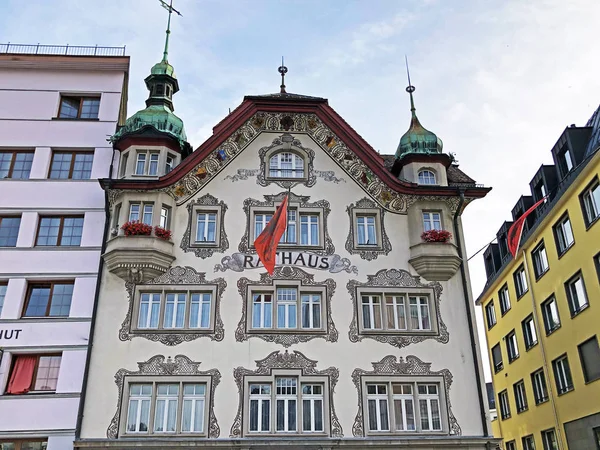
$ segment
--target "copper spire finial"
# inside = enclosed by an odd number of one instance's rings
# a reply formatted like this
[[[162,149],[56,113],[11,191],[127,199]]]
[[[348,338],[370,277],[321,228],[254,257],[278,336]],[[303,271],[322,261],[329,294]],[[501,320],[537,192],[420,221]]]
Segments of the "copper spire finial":
[[[278,71],[281,75],[282,79],[280,89],[280,93],[286,93],[286,88],[284,80],[285,76],[286,72],[287,74],[288,69],[284,64],[284,58],[282,55],[282,63],[280,67],[279,66]]]
[[[409,69],[407,55],[405,55],[406,70],[407,70],[408,85],[406,89],[410,96],[411,108],[412,115],[415,116],[415,111],[416,109],[414,105],[413,94],[413,93],[416,89],[411,83]]]
[[[165,45],[163,55],[163,60],[161,61],[168,62],[168,48],[170,31],[171,15],[174,12],[180,16],[183,15],[173,7],[173,0],[170,0],[170,3],[168,4],[163,0],[159,0],[161,6],[167,10],[169,15],[168,16],[168,21],[167,25],[166,34]]]

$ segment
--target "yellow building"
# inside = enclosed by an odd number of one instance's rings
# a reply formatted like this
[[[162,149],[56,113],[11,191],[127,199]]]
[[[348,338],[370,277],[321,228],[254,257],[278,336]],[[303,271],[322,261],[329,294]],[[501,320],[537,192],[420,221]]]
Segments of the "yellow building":
[[[517,256],[513,259],[508,251],[506,236],[512,222],[505,222],[499,230],[496,243],[490,245],[484,254],[488,282],[476,303],[483,308],[489,356],[492,370],[498,417],[493,423],[494,434],[503,438],[503,449],[588,450],[600,449],[600,235],[600,108],[584,128],[572,126],[565,130],[552,150],[555,165],[542,165],[530,183],[531,196],[521,197],[512,212],[514,221],[538,200],[548,195],[547,200],[527,219]]]

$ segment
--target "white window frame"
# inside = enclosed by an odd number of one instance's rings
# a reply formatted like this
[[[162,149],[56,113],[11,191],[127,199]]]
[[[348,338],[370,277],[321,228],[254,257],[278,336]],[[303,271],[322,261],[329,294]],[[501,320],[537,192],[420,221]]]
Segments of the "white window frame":
[[[379,236],[377,224],[377,216],[374,214],[356,214],[355,225],[357,233],[356,236],[356,246],[379,246]],[[369,230],[371,227],[373,231],[375,243],[370,242]],[[365,242],[361,242],[359,230],[363,229],[362,230],[362,234],[365,239]],[[370,219],[372,219],[372,224],[369,223]]]
[[[497,319],[496,317],[494,301],[492,300],[485,306],[486,316],[486,320],[487,328],[490,329],[497,323]]]
[[[522,437],[522,440],[523,450],[535,450],[535,440],[533,435],[532,434],[527,436]]]
[[[290,203],[287,210],[288,214],[286,228],[278,244],[278,248],[285,249],[320,249],[324,248],[325,233],[323,221],[324,219],[324,211],[322,208],[302,207],[297,203]],[[251,239],[253,249],[253,243],[259,236],[273,216],[276,209],[279,205],[279,203],[271,207],[250,207],[250,213],[249,236]],[[306,227],[308,243],[302,244],[302,229]],[[317,230],[316,236],[312,231],[312,226],[313,219],[316,220]]]
[[[436,173],[432,169],[426,168],[419,170],[417,177],[418,183],[418,184],[423,185],[436,185],[437,183],[437,178]]]
[[[266,171],[269,179],[306,179],[306,165],[305,156],[293,151],[284,150],[282,151],[278,151],[269,155]],[[283,161],[284,157],[290,156],[289,167],[282,167],[288,161]],[[292,176],[287,176],[289,172]]]
[[[222,223],[224,216],[221,205],[209,206],[211,205],[194,205],[192,208],[189,245],[192,248],[215,248],[221,246],[222,230],[223,225]],[[210,241],[198,240],[198,227],[199,219],[201,214],[207,215],[214,214],[215,216],[215,241]],[[205,225],[204,231],[206,237],[208,234],[208,229]],[[206,225],[209,222],[205,221]]]
[[[159,225],[161,227],[164,229],[170,229],[171,208],[169,206],[163,205],[161,207]]]
[[[422,211],[423,223],[423,231],[427,232],[428,231],[435,230],[439,231],[443,229],[442,222],[442,213],[439,211]]]
[[[179,407],[179,396],[181,387],[179,384],[163,383],[156,383],[156,392],[154,406],[154,423],[153,432],[156,434],[174,434],[177,430],[177,422]],[[169,414],[173,405],[175,409],[175,422],[172,430],[168,429]],[[159,410],[159,402],[164,402],[164,409],[162,413],[162,423],[159,423],[157,418]],[[167,388],[167,393],[162,394],[158,392],[159,388],[164,386]],[[176,387],[176,393],[170,393],[171,387]]]
[[[526,350],[528,350],[534,346],[538,343],[537,332],[535,326],[534,320],[533,319],[533,315],[531,315],[524,319],[522,323],[522,327],[524,339]]]
[[[300,293],[300,305],[301,309],[300,314],[300,328],[311,330],[318,330],[322,329],[323,297],[321,293]],[[308,305],[308,326],[304,326],[304,305]],[[315,324],[315,317],[318,317],[318,324]],[[315,315],[315,310],[318,306],[318,314]]]
[[[498,393],[499,403],[501,415],[501,420],[505,420],[511,417],[510,404],[507,390],[506,389]]]
[[[509,289],[507,284],[505,284],[498,292],[501,314],[503,316],[511,309],[511,305]]]
[[[558,253],[560,257],[561,256],[574,245],[575,241],[572,226],[568,214],[565,214],[557,223],[554,227]]]
[[[275,378],[275,433],[297,433],[299,428],[298,426],[299,410],[300,384],[297,377],[279,376]],[[278,421],[279,415],[280,401],[283,405],[283,426],[280,430]],[[293,407],[295,421],[293,429],[289,422],[290,414]],[[279,392],[279,389],[292,391],[290,392]],[[294,406],[290,406],[293,401]]]
[[[378,435],[447,434],[449,429],[445,385],[442,377],[425,375],[421,376],[381,376],[376,375],[361,377],[364,419],[364,428],[367,435],[374,436]],[[406,411],[406,403],[409,399],[412,404],[414,429],[409,429]],[[400,422],[396,416],[395,401],[401,401],[402,415],[402,425],[405,429],[397,429],[396,425]],[[376,422],[376,429],[371,429],[371,422],[369,401],[375,401]],[[434,428],[433,402],[437,402],[440,428]],[[425,401],[427,405],[427,418],[421,418],[421,401]],[[378,386],[385,387],[385,394],[379,389],[374,393],[369,393],[369,386]],[[383,427],[381,416],[382,408],[384,408],[387,416],[387,428]],[[406,395],[404,387],[411,385],[411,393]],[[394,393],[394,387],[401,388],[401,393]],[[424,387],[427,393],[420,393],[419,387]],[[432,386],[435,386],[436,394],[430,393]],[[428,429],[423,428],[423,421],[427,421]]]
[[[366,330],[383,330],[382,299],[380,295],[361,295],[361,317],[363,321],[363,328]],[[365,323],[365,311],[368,311],[369,323]],[[379,318],[380,327],[377,327],[377,315]],[[379,314],[376,313],[377,305],[379,308]]]
[[[551,429],[545,430],[541,432],[543,446],[543,450],[554,450],[558,448],[558,446],[555,429],[553,428]]]
[[[272,406],[272,393],[273,387],[271,383],[255,382],[257,383],[250,383],[248,389],[249,395],[248,393],[249,398],[248,402],[250,406],[253,400],[257,402],[257,430],[250,430],[251,419],[250,417],[251,411],[251,407],[248,408],[248,429],[249,433],[262,433],[271,431],[271,426],[272,416],[271,412]],[[267,406],[269,414],[268,417],[268,429],[263,429],[262,413],[266,403],[268,404]],[[258,386],[259,392],[258,394],[251,394],[252,386]],[[268,387],[268,393],[264,393],[263,390],[266,391],[265,387]]]
[[[165,174],[169,173],[173,170],[175,166],[176,158],[174,155],[168,153],[166,157],[165,164]]]
[[[545,300],[541,305],[542,313],[546,335],[549,335],[559,328],[560,328],[561,324],[560,317],[556,300],[555,296],[551,296],[551,297]],[[551,325],[549,320],[552,319],[553,323]]]
[[[528,286],[526,277],[524,267],[520,266],[514,274],[515,287],[516,293],[518,298],[522,297],[528,290]]]
[[[519,356],[518,344],[515,330],[514,329],[509,333],[505,336],[507,351],[508,358],[510,363],[517,359]]]
[[[574,390],[573,380],[567,355],[563,355],[552,362],[553,369],[555,377],[555,381],[557,386],[558,395],[560,395]],[[568,383],[568,378],[572,379],[571,380],[571,384]]]
[[[514,383],[513,388],[517,413],[520,413],[528,410],[528,405],[525,388],[524,380],[522,378],[519,382]]]
[[[543,368],[541,368],[531,374],[533,393],[534,391],[534,399],[537,405],[546,402],[548,399],[548,391],[546,382],[545,375]]]
[[[153,387],[152,383],[131,383],[127,385],[128,399],[126,411],[126,427],[125,429],[127,434],[149,434],[151,429],[150,422],[150,415],[152,407],[152,397],[153,399],[152,391]],[[148,413],[147,419],[146,430],[141,430],[140,424],[141,426],[142,405],[144,401],[148,401],[147,415]],[[129,428],[130,424],[129,421],[129,413],[133,403],[136,403],[135,425],[134,429],[130,431]],[[142,385],[141,394],[131,394],[132,385]],[[150,394],[143,394],[143,386],[150,386]]]
[[[206,384],[202,383],[184,383],[183,386],[181,419],[181,433],[184,434],[204,433],[205,427],[207,401],[206,400]],[[184,424],[185,406],[186,402],[191,402],[190,419],[190,430],[184,430]],[[202,386],[205,393],[195,393],[185,394],[185,387],[190,385],[195,386]],[[196,418],[199,413],[201,414],[201,429],[195,429]],[[201,402],[200,413],[198,410],[198,402]]]
[[[275,315],[277,319],[277,329],[298,329],[298,317],[299,295],[297,289],[294,287],[278,287],[276,290],[276,303],[277,311]],[[279,312],[281,308],[283,311],[283,323],[280,323],[279,318],[280,320]]]
[[[541,278],[549,269],[549,265],[546,251],[545,246],[543,240],[540,245],[539,245],[533,250],[532,255],[533,262],[534,268],[534,272],[537,279]]]
[[[250,317],[253,329],[272,329],[273,327],[274,296],[272,292],[255,292],[251,294],[252,301],[252,305]],[[258,305],[260,313],[258,321],[258,326],[254,326],[255,305]],[[269,300],[266,300],[268,296]]]
[[[325,429],[325,420],[324,411],[325,407],[324,388],[321,384],[315,383],[316,384],[308,383],[302,383],[300,387],[301,391],[300,398],[302,413],[302,417],[300,417],[302,424],[302,432],[307,433],[323,433]],[[304,424],[304,417],[307,411],[304,405],[305,401],[309,402],[309,406],[308,410],[310,413],[310,429],[305,429]],[[316,416],[315,412],[320,408],[316,405],[320,400],[321,429],[317,429]],[[317,387],[321,390],[320,394],[314,392]],[[310,388],[310,392],[305,392],[306,387]]]
[[[134,175],[139,176],[158,176],[159,172],[160,152],[151,150],[137,150],[136,155]],[[144,172],[140,173],[140,164],[144,165],[143,166],[143,171]],[[155,169],[155,173],[150,173],[153,166]]]
[[[137,221],[151,226],[153,225],[154,209],[154,202],[134,202],[129,202],[129,208],[128,221]],[[138,210],[137,214],[138,218],[135,220],[133,210],[137,205]],[[146,216],[149,216],[149,222],[146,220]]]
[[[581,312],[589,306],[589,301],[582,273],[579,272],[569,279],[565,284],[567,296],[572,317],[573,317]]]
[[[596,179],[591,186],[585,189],[581,195],[581,199],[582,207],[586,225],[589,227],[600,217],[600,185]]]
[[[131,325],[131,333],[163,332],[167,331],[181,333],[189,332],[198,333],[214,331],[216,308],[217,286],[208,284],[203,286],[193,285],[141,285],[136,288]],[[202,327],[192,323],[192,311],[195,303],[198,303],[198,324],[202,324],[204,316],[203,304],[207,303],[207,296],[209,305],[208,312],[208,327]],[[170,324],[166,323],[168,298],[171,293],[175,295],[174,309]],[[183,326],[172,326],[177,324],[177,305],[184,303],[184,315]],[[145,320],[141,315],[142,298],[146,295],[151,296]],[[158,316],[157,326],[151,327],[152,305],[157,305],[156,315]],[[199,302],[194,301],[195,296],[199,296]]]

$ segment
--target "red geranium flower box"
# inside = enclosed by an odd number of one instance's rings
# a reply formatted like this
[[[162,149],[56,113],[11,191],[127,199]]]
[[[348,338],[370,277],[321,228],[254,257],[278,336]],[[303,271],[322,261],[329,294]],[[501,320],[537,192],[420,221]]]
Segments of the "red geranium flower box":
[[[152,226],[151,226],[139,221],[129,221],[122,225],[121,229],[123,229],[125,236],[130,236],[145,235],[150,236],[152,232]]]
[[[452,238],[452,234],[448,231],[444,230],[437,230],[433,229],[428,231],[423,232],[421,235],[422,240],[426,242],[439,242],[446,243]]]
[[[166,240],[170,240],[172,234],[171,230],[166,229],[159,226],[155,226],[154,228],[154,232],[155,236],[161,239]]]

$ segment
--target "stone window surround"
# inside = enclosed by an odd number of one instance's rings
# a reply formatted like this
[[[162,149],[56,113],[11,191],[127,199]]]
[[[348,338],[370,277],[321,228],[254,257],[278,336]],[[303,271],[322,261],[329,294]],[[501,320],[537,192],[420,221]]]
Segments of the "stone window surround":
[[[316,338],[322,338],[330,342],[337,342],[338,333],[332,318],[331,302],[335,288],[335,283],[331,278],[320,281],[314,281],[314,276],[298,268],[285,266],[283,267],[276,267],[272,276],[267,273],[261,274],[260,280],[250,280],[244,277],[238,280],[238,291],[242,300],[242,315],[235,333],[236,341],[242,342],[255,337],[287,347],[302,342],[306,342]],[[271,291],[275,294],[276,285],[283,286],[296,286],[299,292],[308,291],[321,293],[321,323],[322,327],[320,330],[310,329],[304,330],[299,327],[293,329],[277,328],[251,328],[252,320],[252,292],[264,291]],[[273,325],[276,325],[276,310],[273,306]]]
[[[351,204],[346,208],[349,216],[350,224],[350,228],[345,247],[350,254],[359,254],[361,258],[370,261],[376,259],[380,254],[387,255],[392,249],[389,239],[385,230],[384,221],[384,210],[378,207],[375,202],[366,197],[356,202]],[[360,216],[375,216],[375,221],[377,244],[374,245],[358,244],[358,229],[357,218]]]
[[[366,284],[352,279],[346,284],[353,307],[353,315],[348,335],[351,342],[358,342],[366,338],[373,339],[379,342],[386,343],[398,348],[402,348],[411,344],[420,342],[427,339],[433,339],[444,344],[449,341],[449,333],[441,317],[440,306],[442,287],[439,282],[421,283],[420,277],[411,275],[408,271],[401,269],[382,269],[374,275],[368,275]],[[359,308],[360,292],[371,293],[384,292],[397,293],[408,292],[428,293],[430,300],[430,318],[432,325],[432,331],[406,331],[366,330],[362,329],[361,309]],[[408,314],[407,319],[411,318]]]
[[[448,435],[449,433],[446,393],[443,376],[439,375],[435,376],[422,375],[418,376],[384,375],[370,375],[361,377],[361,382],[362,402],[365,413],[365,424],[364,429],[367,436],[384,436],[427,435]],[[394,407],[392,398],[393,394],[388,391],[388,413],[389,431],[373,431],[369,429],[368,403],[367,384],[385,384],[389,386],[392,384],[413,384],[413,409],[415,425],[418,430],[408,431],[394,431],[394,411]],[[434,384],[438,386],[440,417],[440,421],[442,426],[442,430],[436,431],[419,431],[420,427],[420,410],[418,400],[419,395],[416,390],[416,384]]]
[[[177,355],[173,358],[160,355],[155,355],[146,361],[137,363],[138,370],[134,371],[122,368],[117,371],[114,377],[118,395],[115,415],[108,426],[106,434],[109,439],[118,439],[122,434],[127,418],[127,408],[123,408],[124,397],[129,397],[126,380],[142,378],[149,382],[157,380],[167,380],[170,376],[179,381],[202,379],[206,377],[210,377],[210,385],[207,385],[205,400],[206,409],[205,416],[209,420],[205,429],[207,438],[219,438],[220,430],[214,411],[214,405],[215,391],[221,379],[221,373],[216,369],[211,369],[204,371],[199,370],[200,362],[191,361],[186,355]],[[166,432],[166,436],[173,435]],[[137,432],[135,436],[141,436]],[[150,433],[145,435],[151,437]]]
[[[259,151],[259,172],[257,176],[257,183],[263,187],[273,183],[283,188],[288,189],[302,183],[307,187],[312,187],[316,182],[316,178],[313,165],[315,153],[312,149],[304,147],[298,138],[288,133],[285,133],[275,138],[270,146],[263,147]],[[304,176],[299,178],[279,178],[270,176],[270,161],[271,157],[278,153],[288,152],[302,157],[304,164]]]
[[[181,160],[181,155],[165,146],[132,146],[127,149],[120,152],[119,163],[118,169],[114,171],[115,177],[120,179],[129,177],[134,178],[144,178],[157,179],[161,176],[165,175],[167,155],[172,156],[174,161],[173,168],[177,167]],[[137,164],[137,154],[141,152],[152,153],[159,153],[157,175],[148,175],[147,173],[139,175],[135,173]],[[146,159],[146,166],[149,166],[149,154]],[[124,161],[126,162],[126,167],[121,167]]]
[[[273,369],[270,374],[258,375],[250,375],[244,376],[243,387],[244,390],[243,395],[244,400],[243,411],[248,412],[243,417],[243,435],[248,438],[253,437],[292,435],[309,436],[329,436],[331,427],[329,418],[330,416],[330,406],[329,377],[324,375],[303,375],[301,369]],[[275,380],[282,377],[289,378],[297,378],[298,382],[297,386],[296,431],[276,431],[276,393]],[[249,390],[249,384],[267,384],[271,385],[270,419],[271,424],[269,432],[249,431],[249,413],[250,409],[249,404],[250,401]],[[324,430],[321,432],[307,432],[302,430],[302,384],[318,384],[323,386],[323,426]]]
[[[159,333],[188,332],[199,333],[214,333],[215,323],[215,300],[217,296],[218,285],[206,285],[202,286],[194,285],[137,285],[134,289],[135,300],[131,322],[131,330],[132,334]],[[159,324],[159,328],[138,328],[139,311],[140,307],[141,297],[142,293],[160,293],[161,297],[160,303]],[[163,323],[166,306],[166,293],[186,293],[185,319],[183,328],[165,328]],[[192,328],[188,326],[191,308],[191,295],[195,293],[211,293],[211,304],[209,326],[208,328]]]
[[[265,169],[265,180],[270,181],[280,181],[305,182],[308,177],[308,165],[309,155],[302,149],[295,147],[288,149],[283,148],[274,148],[265,153],[264,157]],[[296,155],[302,159],[303,165],[303,177],[274,177],[270,175],[271,168],[271,164],[270,164],[272,157],[283,153],[289,153],[293,155]],[[277,170],[283,170],[282,168]]]
[[[188,203],[187,207],[188,213],[188,222],[179,247],[185,252],[194,252],[196,256],[205,259],[212,256],[215,253],[222,253],[229,248],[229,241],[225,229],[225,214],[228,208],[224,201],[217,198],[208,193]],[[216,231],[215,242],[207,243],[196,241],[197,223],[197,214],[201,212],[216,213]]]
[[[335,253],[335,248],[328,232],[327,222],[330,211],[330,203],[325,200],[319,200],[315,202],[309,202],[310,197],[297,195],[292,192],[289,195],[288,208],[297,208],[297,232],[299,237],[300,224],[299,216],[304,213],[311,213],[319,215],[319,246],[311,246],[295,244],[278,244],[279,249],[292,251],[306,251],[323,256]],[[274,213],[276,208],[288,193],[286,190],[277,194],[264,196],[265,200],[264,202],[251,198],[245,199],[243,208],[246,214],[246,229],[238,247],[238,252],[255,254],[256,250],[253,244],[255,239],[254,232],[255,224],[254,222],[256,213]]]
[[[137,438],[182,437],[207,437],[209,425],[209,409],[210,401],[209,396],[211,392],[212,376],[137,376],[125,376],[123,381],[122,402],[120,408],[123,413],[120,418],[119,429],[119,437]],[[182,384],[206,384],[205,396],[203,432],[184,432],[180,431],[182,414],[183,411],[182,390]],[[154,424],[156,405],[156,388],[158,384],[179,384],[180,386],[176,418],[176,432],[154,432]],[[150,406],[148,428],[148,432],[129,432],[126,430],[128,415],[129,387],[132,384],[152,384],[151,402]]]
[[[316,369],[317,361],[309,359],[299,351],[294,351],[290,354],[286,349],[285,353],[274,351],[265,358],[260,360],[256,360],[256,371],[241,367],[234,368],[233,374],[238,390],[239,399],[237,413],[230,431],[230,438],[240,438],[245,437],[247,428],[245,404],[245,386],[249,385],[244,381],[248,377],[270,375],[277,370],[283,373],[298,370],[302,377],[323,377],[329,380],[324,391],[327,395],[327,400],[324,399],[324,422],[329,436],[333,438],[343,438],[343,432],[334,407],[333,397],[335,392],[335,387],[339,379],[339,369],[332,367],[321,370]],[[313,434],[320,435],[320,433],[309,433]]]
[[[192,341],[201,337],[207,337],[213,340],[222,341],[224,337],[224,327],[220,312],[220,303],[227,284],[223,278],[217,278],[207,281],[205,273],[197,272],[192,267],[184,267],[176,266],[170,268],[167,272],[143,284],[136,284],[129,282],[125,283],[129,304],[128,311],[119,331],[119,340],[128,341],[136,337],[141,337],[153,341],[157,341],[169,346],[177,345],[183,342]],[[139,309],[136,290],[151,290],[155,287],[161,289],[166,286],[171,287],[175,290],[185,287],[193,286],[193,291],[205,291],[210,290],[214,292],[211,305],[211,329],[196,328],[192,329],[171,328],[167,329],[136,329],[137,323],[136,319]]]
[[[374,287],[357,287],[356,292],[358,316],[358,326],[359,334],[365,335],[374,334],[405,334],[428,335],[437,336],[439,332],[437,320],[438,316],[436,302],[431,300],[435,295],[432,288],[380,287],[372,286]],[[362,301],[361,299],[363,295],[379,295],[381,299],[381,314],[382,326],[384,325],[386,314],[383,310],[387,309],[385,301],[385,297],[390,294],[394,294],[404,297],[405,301],[405,316],[407,329],[403,330],[388,329],[384,327],[381,329],[367,329],[364,327],[362,311]],[[409,324],[411,318],[409,300],[409,296],[427,297],[431,330],[414,330],[410,329]]]
[[[365,408],[366,392],[362,379],[371,380],[383,379],[388,381],[396,379],[400,380],[407,379],[425,380],[438,379],[440,384],[440,404],[441,418],[443,422],[442,432],[426,432],[430,434],[461,435],[462,430],[452,411],[449,392],[453,379],[451,372],[447,369],[443,369],[435,371],[431,370],[432,363],[426,363],[413,355],[406,356],[406,358],[387,355],[377,362],[371,362],[373,370],[369,371],[359,368],[354,369],[351,377],[358,394],[358,409],[352,429],[354,437],[366,437],[372,434],[367,431],[368,425],[367,408]],[[397,437],[400,433],[386,433]],[[399,435],[407,435],[405,431]],[[376,431],[376,435],[383,434]],[[425,433],[416,433],[421,435]]]
[[[438,180],[439,179],[438,172],[437,170],[432,167],[428,166],[421,166],[417,171],[417,179],[414,181],[416,182],[420,185],[426,185],[433,186],[438,185],[440,184]],[[433,174],[434,178],[434,182],[435,183],[429,184],[420,183],[420,179],[421,173],[425,172],[426,171],[430,172]]]

